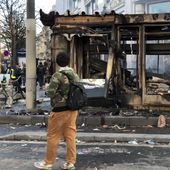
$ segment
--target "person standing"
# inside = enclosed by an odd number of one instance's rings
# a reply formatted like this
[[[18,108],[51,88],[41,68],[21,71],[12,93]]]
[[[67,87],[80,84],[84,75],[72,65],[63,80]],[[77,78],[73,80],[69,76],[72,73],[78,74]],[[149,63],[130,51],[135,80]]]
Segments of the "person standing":
[[[10,79],[12,80],[16,80],[17,77],[16,76],[15,67],[14,67],[9,64],[8,67],[7,72],[6,70],[6,74],[10,74]]]
[[[18,80],[18,85],[21,86],[22,82],[21,74],[22,70],[20,64],[17,64],[15,67],[15,73],[16,77]]]
[[[44,82],[45,66],[44,68],[44,65],[42,63],[41,61],[37,67],[37,78],[40,88],[41,89],[42,89]]]
[[[71,81],[76,82],[80,81],[78,75],[74,72],[72,68],[68,67],[69,61],[69,57],[64,53],[62,52],[57,55],[56,60],[56,68],[58,68],[58,71],[57,71],[53,74],[51,79],[49,85],[46,90],[46,94],[51,98],[52,112],[51,112],[48,120],[47,141],[47,148],[45,157],[43,161],[37,162],[34,163],[34,166],[39,169],[52,169],[52,167],[55,161],[56,157],[56,149],[58,148],[60,139],[64,138],[66,142],[67,147],[66,152],[66,161],[61,167],[61,169],[69,170],[73,170],[75,169],[76,157],[76,121],[78,113],[77,109],[73,111],[69,110],[66,104],[66,100],[68,95],[69,88],[69,84]]]

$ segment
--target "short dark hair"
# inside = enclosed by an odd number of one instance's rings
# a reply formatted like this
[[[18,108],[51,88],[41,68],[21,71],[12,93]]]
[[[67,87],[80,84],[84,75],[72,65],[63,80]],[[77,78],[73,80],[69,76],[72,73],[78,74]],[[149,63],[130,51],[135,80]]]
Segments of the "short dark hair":
[[[64,67],[68,65],[69,65],[70,60],[68,56],[65,52],[61,52],[57,55],[56,60],[56,62],[59,66]]]

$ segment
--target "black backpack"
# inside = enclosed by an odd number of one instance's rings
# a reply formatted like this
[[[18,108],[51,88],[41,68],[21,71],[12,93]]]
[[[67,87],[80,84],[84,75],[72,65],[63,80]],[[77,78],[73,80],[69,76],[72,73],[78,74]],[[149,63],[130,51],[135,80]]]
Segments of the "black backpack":
[[[68,97],[66,101],[66,103],[70,110],[78,110],[87,105],[87,94],[86,94],[84,86],[79,82],[70,82],[69,86],[69,90]]]
[[[69,90],[68,95],[66,100],[66,104],[69,109],[72,110],[78,110],[87,105],[87,95],[85,91],[85,89],[81,82],[75,82],[71,81],[67,74],[65,72],[61,71],[59,72],[63,74],[68,78],[69,82]]]

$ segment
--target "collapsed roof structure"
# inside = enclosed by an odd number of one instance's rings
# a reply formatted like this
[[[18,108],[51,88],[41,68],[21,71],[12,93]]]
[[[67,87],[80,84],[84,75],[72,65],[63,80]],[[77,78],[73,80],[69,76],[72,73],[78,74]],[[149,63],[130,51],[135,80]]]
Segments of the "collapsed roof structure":
[[[117,14],[113,11],[109,14],[102,15],[97,12],[93,15],[86,15],[84,11],[79,15],[71,15],[69,10],[66,14],[62,15],[54,11],[47,14],[40,10],[40,18],[44,26],[49,26],[53,32],[51,36],[52,62],[54,61],[58,52],[64,51],[70,54],[71,61],[70,65],[79,75],[82,79],[86,79],[86,85],[90,86],[90,82],[97,86],[94,88],[89,88],[89,98],[94,99],[102,97],[105,99],[110,100],[112,105],[117,104],[123,106],[132,107],[136,109],[149,109],[170,110],[170,13],[160,14],[134,14],[130,15]],[[98,86],[94,83],[98,80]]]

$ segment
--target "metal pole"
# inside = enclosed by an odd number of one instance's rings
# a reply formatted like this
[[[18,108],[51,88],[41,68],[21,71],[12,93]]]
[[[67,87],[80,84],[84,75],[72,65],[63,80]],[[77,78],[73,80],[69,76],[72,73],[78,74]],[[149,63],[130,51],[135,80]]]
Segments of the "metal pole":
[[[27,12],[26,31],[26,108],[29,109],[34,109],[36,105],[36,43],[35,39],[36,37],[36,33],[35,14],[35,0],[27,0]]]

